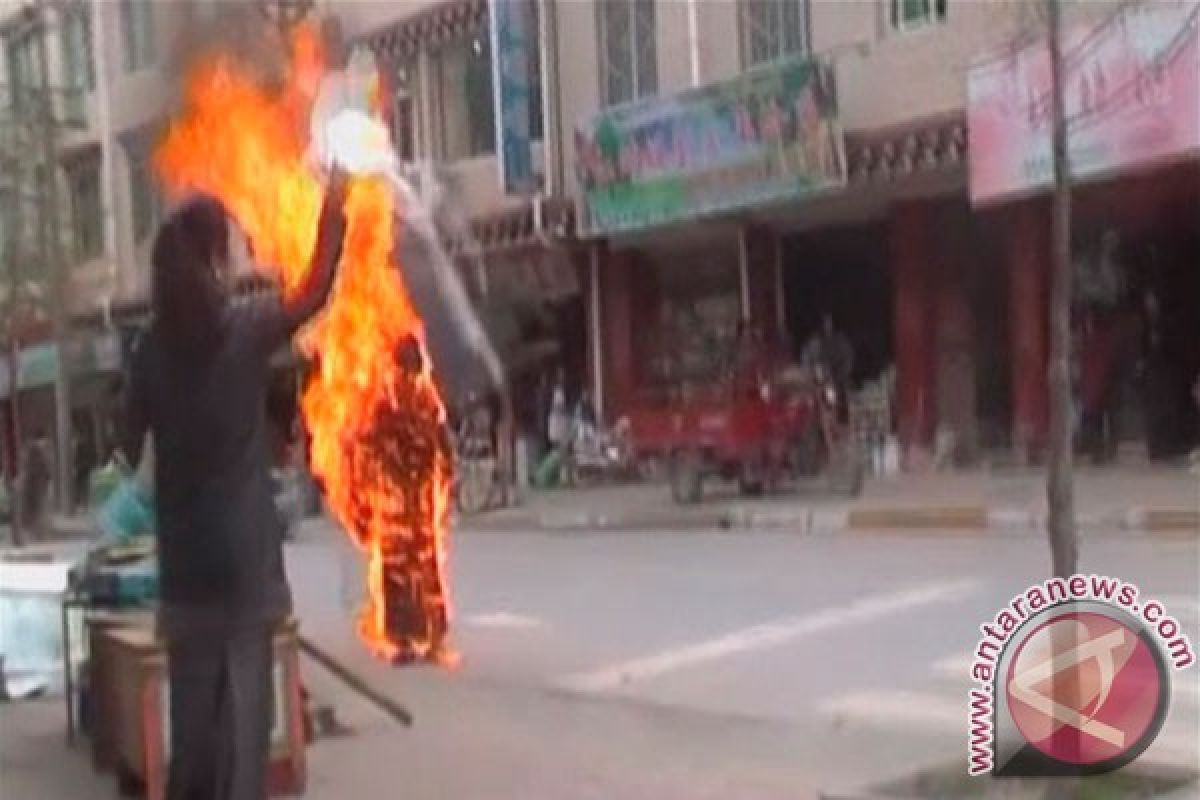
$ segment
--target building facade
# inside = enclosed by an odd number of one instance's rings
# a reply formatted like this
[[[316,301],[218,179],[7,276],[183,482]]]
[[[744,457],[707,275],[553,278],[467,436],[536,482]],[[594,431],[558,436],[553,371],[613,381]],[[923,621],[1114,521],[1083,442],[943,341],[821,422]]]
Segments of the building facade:
[[[704,377],[743,321],[771,330],[798,349],[829,313],[855,346],[855,383],[890,385],[896,434],[916,463],[947,430],[964,458],[997,448],[1034,456],[1045,443],[1049,216],[1044,185],[983,199],[972,196],[969,76],[981,61],[1013,55],[1045,33],[1041,2],[982,3],[953,0],[607,0],[603,2],[528,0],[529,133],[535,181],[507,192],[500,177],[488,0],[411,0],[401,3],[318,0],[314,10],[337,17],[346,36],[374,52],[387,91],[389,120],[400,156],[437,176],[451,210],[444,232],[477,297],[536,307],[539,324],[508,323],[553,340],[572,395],[588,389],[609,422],[678,396]],[[144,298],[147,274],[145,242],[159,211],[145,157],[156,122],[162,119],[182,38],[230,6],[210,0],[176,3],[124,0],[79,4],[82,34],[65,24],[56,41],[91,41],[90,68],[60,43],[57,68],[65,81],[85,82],[86,129],[63,136],[64,172],[73,211],[75,309]],[[805,175],[802,188],[770,185],[736,171],[702,176],[709,200],[684,197],[667,213],[660,198],[604,190],[604,138],[649,116],[679,118],[752,90],[812,81],[809,103],[828,169]],[[1142,164],[1115,164],[1079,185],[1075,207],[1080,253],[1104,230],[1117,229],[1135,259],[1186,262],[1200,208],[1197,154],[1186,151]],[[1068,29],[1101,30],[1127,5],[1115,2],[1064,2]],[[679,173],[653,145],[636,153],[658,178]],[[23,69],[19,43],[8,41],[4,70]],[[1162,278],[1159,294],[1187,287],[1187,277]],[[1196,0],[1158,0],[1189,10]],[[1175,317],[1200,318],[1195,309],[1181,308]],[[811,73],[783,67],[819,63]]]

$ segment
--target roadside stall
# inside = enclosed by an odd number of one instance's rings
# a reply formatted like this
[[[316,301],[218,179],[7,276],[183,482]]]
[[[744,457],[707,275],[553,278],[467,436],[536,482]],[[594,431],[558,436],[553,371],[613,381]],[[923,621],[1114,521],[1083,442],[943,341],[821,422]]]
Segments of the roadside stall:
[[[0,554],[0,690],[13,699],[61,692],[63,698],[67,743],[72,746],[82,734],[89,740],[93,767],[98,772],[112,774],[123,792],[136,790],[149,800],[165,798],[169,743],[169,687],[166,650],[155,629],[158,583],[152,491],[144,471],[140,476],[115,463],[94,472],[88,494],[98,534],[95,539],[51,546],[13,549]],[[301,794],[306,786],[306,738],[305,709],[299,673],[298,635],[294,619],[275,635],[273,682],[275,716],[272,727],[269,778],[272,796]]]

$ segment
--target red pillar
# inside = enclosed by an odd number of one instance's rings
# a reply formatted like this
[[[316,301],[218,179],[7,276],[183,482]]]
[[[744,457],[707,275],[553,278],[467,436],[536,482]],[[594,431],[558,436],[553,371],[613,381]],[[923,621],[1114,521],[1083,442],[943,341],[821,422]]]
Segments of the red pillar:
[[[634,345],[632,335],[634,317],[631,254],[627,251],[615,251],[604,249],[600,254],[601,333],[603,337],[602,355],[607,417],[615,419],[628,410],[631,401],[634,385]]]
[[[955,239],[957,247],[943,252],[944,259],[937,277],[936,294],[936,383],[937,387],[936,428],[944,426],[954,433],[957,455],[970,459],[975,456],[978,446],[975,347],[973,318],[967,286],[969,265],[965,261],[960,239]]]
[[[933,216],[926,204],[913,203],[896,206],[892,211],[889,230],[894,299],[894,326],[896,361],[896,410],[898,432],[906,463],[911,463],[927,452],[932,439],[936,409],[934,326],[936,303],[933,291],[933,275],[936,255],[932,239]]]
[[[1048,429],[1048,287],[1050,244],[1050,213],[1046,203],[1030,200],[1019,203],[1013,210],[1007,240],[1008,249],[1010,340],[1012,363],[1012,438],[1014,450],[1022,460],[1037,456],[1045,446]]]

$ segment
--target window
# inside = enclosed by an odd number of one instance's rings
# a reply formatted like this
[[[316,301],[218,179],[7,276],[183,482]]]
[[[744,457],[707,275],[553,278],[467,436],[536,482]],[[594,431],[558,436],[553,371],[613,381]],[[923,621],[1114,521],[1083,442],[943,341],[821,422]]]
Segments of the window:
[[[390,79],[387,86],[391,93],[390,114],[390,132],[394,148],[399,159],[404,162],[413,161],[416,156],[416,141],[418,132],[416,99],[414,95],[417,90],[413,66],[409,61],[393,65],[390,71]]]
[[[656,20],[654,0],[607,0],[597,4],[598,24],[602,65],[601,78],[601,96],[606,105],[616,104],[652,95],[657,92],[657,77],[655,24]]]
[[[488,34],[485,30],[449,45],[436,55],[438,84],[438,96],[440,100],[440,126],[441,156],[450,161],[495,153],[495,129],[490,47]]]
[[[103,233],[99,154],[77,160],[66,169],[70,201],[73,246],[76,260],[82,262],[101,256],[104,248]]]
[[[141,242],[151,233],[160,217],[160,203],[149,159],[145,150],[129,151],[130,197],[133,233],[136,241]]]
[[[9,72],[12,87],[14,107],[19,108],[33,102],[36,96],[34,93],[40,90],[42,82],[39,47],[40,43],[38,35],[34,30],[26,30],[9,37],[6,44]]]
[[[83,98],[85,93],[95,89],[95,77],[92,42],[92,10],[90,5],[76,4],[64,8],[61,26],[61,36],[67,94],[68,116],[75,120],[81,120],[83,116]]]
[[[901,31],[913,29],[944,21],[946,17],[947,0],[890,0],[891,10],[891,23],[894,28]]]
[[[120,14],[123,40],[125,69],[130,73],[153,65],[156,58],[155,48],[153,3],[149,0],[120,0]]]
[[[740,38],[742,64],[745,68],[806,52],[808,48],[807,33],[808,0],[741,0],[739,7]]]

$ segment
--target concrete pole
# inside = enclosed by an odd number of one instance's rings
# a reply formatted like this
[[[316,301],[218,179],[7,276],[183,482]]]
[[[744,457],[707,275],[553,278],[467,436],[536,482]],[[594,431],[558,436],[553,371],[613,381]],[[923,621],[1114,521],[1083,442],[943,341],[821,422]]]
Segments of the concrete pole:
[[[602,311],[600,273],[600,245],[593,243],[589,250],[589,343],[591,351],[592,383],[592,393],[598,419],[604,419],[604,377],[603,362],[604,354],[601,318]]]
[[[38,54],[41,77],[41,96],[40,100],[42,128],[39,132],[43,149],[42,155],[47,171],[43,197],[44,254],[49,265],[52,283],[52,313],[54,336],[57,351],[55,389],[56,474],[57,498],[60,512],[68,513],[72,505],[71,424],[70,380],[68,358],[69,319],[66,264],[62,250],[58,192],[58,131],[49,73],[49,60],[47,50],[47,30],[44,17],[39,19]]]
[[[699,0],[687,0],[689,54],[691,85],[695,87],[700,85],[701,79],[699,27]]]
[[[546,196],[553,197],[560,193],[565,194],[564,180],[563,145],[561,132],[558,33],[556,0],[538,0],[540,74],[542,91],[543,141],[544,182],[543,189]]]
[[[24,544],[22,525],[23,510],[20,504],[21,498],[16,476],[21,460],[21,435],[19,390],[19,367],[20,347],[17,335],[20,303],[22,254],[20,245],[24,241],[21,210],[24,186],[22,160],[15,157],[11,159],[11,179],[14,192],[10,218],[6,220],[12,233],[8,242],[9,278],[9,312],[7,332],[9,338],[7,359],[9,416],[12,432],[10,457],[12,461],[6,473],[6,486],[10,500],[12,542],[16,547]]]
[[[117,199],[114,160],[116,143],[113,136],[110,103],[110,75],[107,28],[107,11],[111,4],[92,0],[92,42],[94,57],[96,118],[97,130],[101,146],[101,182],[104,199],[103,207],[104,251],[109,270],[109,296],[106,300],[106,306],[111,303],[112,292],[121,297],[128,290],[125,271],[131,264],[119,242],[116,220]]]
[[[741,316],[744,321],[749,321],[751,315],[749,277],[749,235],[748,226],[741,223],[738,227],[738,263],[739,289]]]
[[[782,238],[776,232],[773,236],[773,266],[776,324],[778,332],[782,335],[786,335],[787,331],[785,285],[783,256],[784,250]]]

